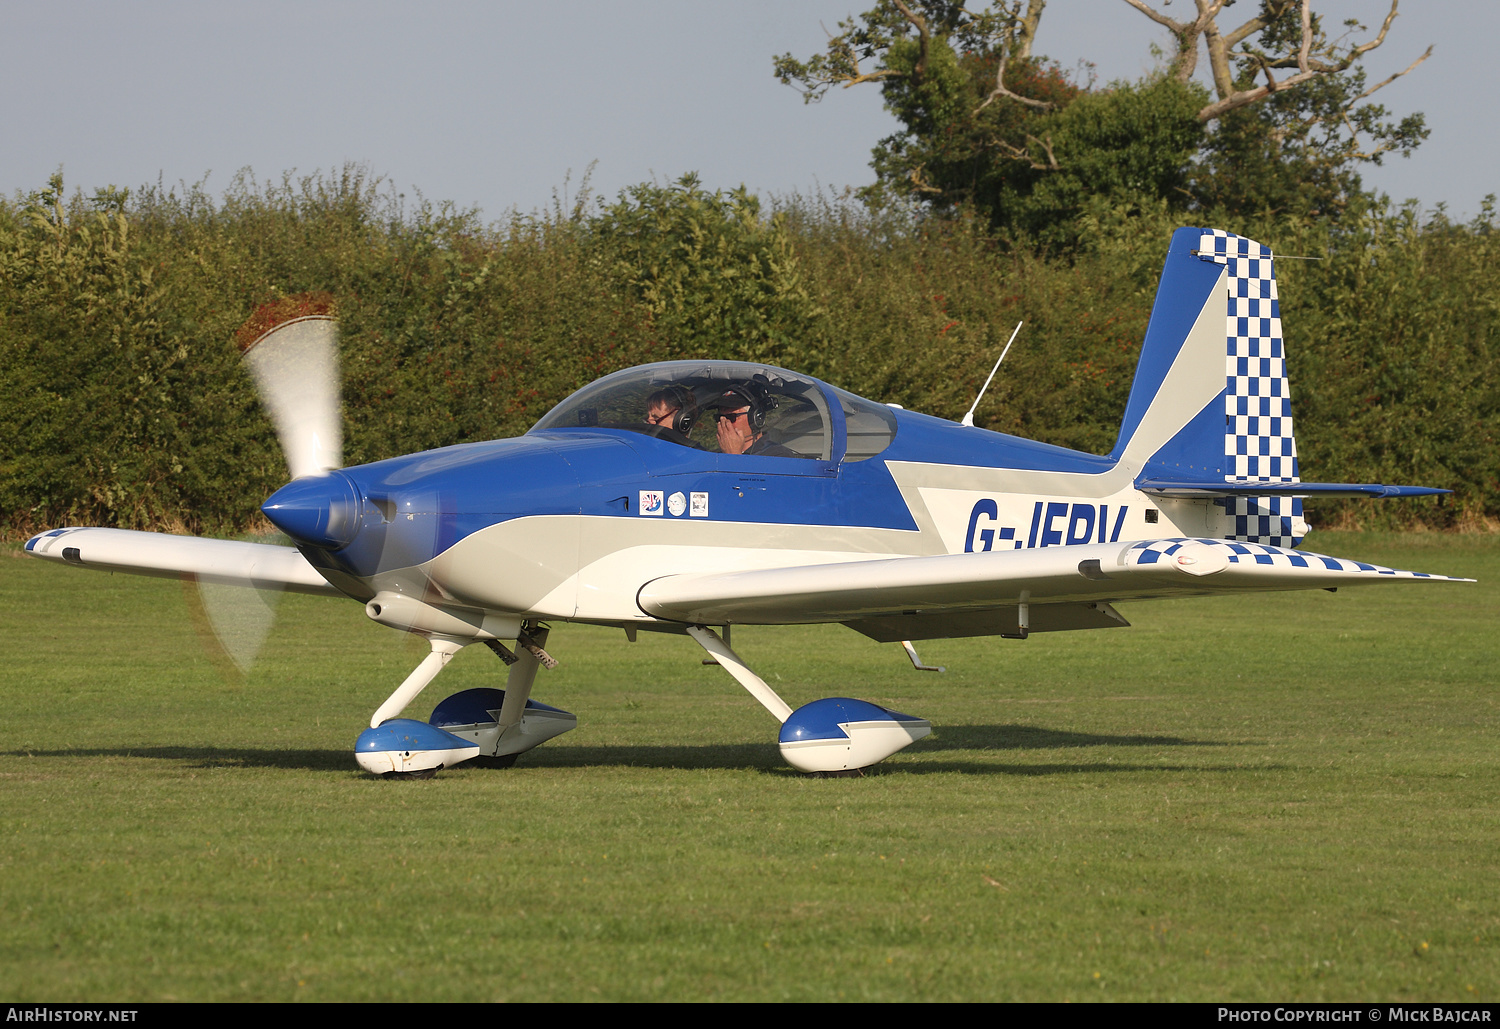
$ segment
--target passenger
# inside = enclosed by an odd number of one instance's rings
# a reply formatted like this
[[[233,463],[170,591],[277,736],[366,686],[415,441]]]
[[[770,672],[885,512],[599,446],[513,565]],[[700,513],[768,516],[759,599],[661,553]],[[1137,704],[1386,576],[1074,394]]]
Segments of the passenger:
[[[694,392],[686,387],[674,385],[653,392],[647,399],[647,414],[645,420],[648,425],[671,431],[685,437],[689,435],[699,415],[699,410]]]
[[[714,403],[718,443],[722,453],[738,455],[788,457],[798,457],[795,452],[767,438],[763,433],[767,410],[775,405],[774,400],[753,386],[741,385],[726,390]]]

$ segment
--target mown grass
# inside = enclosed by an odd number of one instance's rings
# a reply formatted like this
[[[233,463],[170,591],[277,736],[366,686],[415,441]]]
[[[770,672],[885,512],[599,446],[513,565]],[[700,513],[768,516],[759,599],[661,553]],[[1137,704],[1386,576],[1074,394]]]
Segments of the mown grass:
[[[1131,630],[925,644],[922,657],[949,666],[944,676],[914,673],[898,650],[835,628],[737,630],[735,645],[793,705],[825,695],[857,695],[931,718],[939,729],[862,780],[805,780],[779,762],[771,719],[686,640],[558,625],[549,646],[564,664],[539,682],[537,698],[577,712],[581,727],[502,772],[460,767],[427,782],[386,783],[360,774],[350,756],[354,735],[420,654],[347,603],[288,596],[263,658],[246,682],[229,682],[204,655],[176,583],[76,572],[0,556],[0,710],[9,740],[0,750],[0,994],[12,1000],[696,1000],[1011,1000],[1495,999],[1500,990],[1496,741],[1500,541],[1491,536],[1321,534],[1308,545],[1327,552],[1481,579],[1480,583],[1130,605]],[[447,692],[496,680],[500,665],[474,647],[459,656],[412,712],[423,716]]]

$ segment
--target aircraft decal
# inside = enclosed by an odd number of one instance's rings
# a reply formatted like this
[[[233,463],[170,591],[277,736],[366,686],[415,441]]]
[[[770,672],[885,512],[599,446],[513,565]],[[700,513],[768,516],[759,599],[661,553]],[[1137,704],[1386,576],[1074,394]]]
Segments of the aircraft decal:
[[[1012,547],[1001,547],[1001,549],[1016,549],[1020,547],[1015,528],[1009,526],[1000,528],[990,527],[979,529],[980,519],[984,517],[991,522],[998,520],[999,514],[997,502],[990,498],[983,498],[975,503],[970,515],[964,549],[966,553],[974,553],[977,549],[982,552],[990,552],[997,541],[1004,543],[1012,543]]]
[[[664,509],[663,494],[659,491],[641,490],[639,494],[638,514],[645,516],[661,516]]]
[[[1112,508],[1111,504],[1070,503],[1062,501],[1037,501],[1033,504],[1028,529],[1023,538],[1016,526],[1000,526],[995,524],[1000,518],[999,505],[995,499],[987,497],[977,500],[970,513],[964,548],[965,553],[1053,546],[1118,541],[1128,512],[1128,505],[1113,505],[1114,518],[1112,528],[1110,522]]]
[[[1200,237],[1199,258],[1227,266],[1229,295],[1226,317],[1226,353],[1225,432],[1226,482],[1258,481],[1296,482],[1298,471],[1278,297],[1270,248],[1217,229]]]

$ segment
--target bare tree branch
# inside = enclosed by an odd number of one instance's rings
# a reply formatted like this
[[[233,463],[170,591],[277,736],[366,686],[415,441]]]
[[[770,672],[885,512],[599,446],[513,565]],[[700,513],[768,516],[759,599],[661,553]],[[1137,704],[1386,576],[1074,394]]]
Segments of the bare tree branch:
[[[1224,36],[1226,46],[1232,48],[1240,43],[1246,38],[1266,27],[1273,20],[1285,12],[1297,0],[1273,0],[1267,11],[1269,18],[1263,18],[1258,15],[1250,19]]]
[[[1178,22],[1154,10],[1140,0],[1125,0],[1129,5],[1137,9],[1153,20],[1174,32],[1179,33],[1185,29],[1184,23]]]
[[[1215,21],[1204,30],[1216,95],[1221,100],[1234,92],[1234,78],[1230,64],[1234,48],[1251,35],[1262,30],[1274,19],[1281,16],[1297,0],[1272,0],[1262,11],[1267,17],[1262,17],[1258,14],[1226,34],[1220,32]]]
[[[914,13],[903,0],[892,0],[892,2],[909,22],[916,28],[919,34],[919,57],[913,71],[913,76],[917,81],[921,81],[925,74],[929,52],[930,36],[930,30],[925,20]]]
[[[990,142],[999,150],[1012,159],[1027,162],[1030,168],[1041,170],[1058,171],[1062,168],[1056,158],[1053,147],[1054,145],[1050,134],[1041,139],[1027,133],[1026,138],[1027,147],[1022,148],[998,138],[992,138]],[[1039,163],[1032,154],[1030,148],[1037,145],[1046,153],[1047,163]]]
[[[1212,121],[1234,110],[1259,102],[1275,92],[1291,89],[1321,77],[1346,71],[1364,55],[1382,44],[1397,14],[1399,0],[1393,0],[1379,31],[1373,39],[1342,51],[1337,42],[1318,45],[1319,58],[1313,56],[1315,42],[1321,34],[1314,31],[1310,0],[1301,0],[1301,43],[1295,54],[1272,57],[1251,49],[1232,54],[1227,48],[1270,24],[1267,19],[1256,16],[1216,42],[1214,29],[1206,29],[1214,72],[1217,100],[1201,109],[1196,118],[1201,122]],[[1265,80],[1264,85],[1235,90],[1228,72],[1228,62],[1231,55],[1253,63]],[[1272,0],[1263,10],[1273,18],[1285,13],[1296,0]],[[1414,68],[1430,55],[1430,50],[1404,71],[1393,76],[1351,102],[1350,106]],[[1277,69],[1296,69],[1296,73],[1278,81],[1272,71]],[[1207,5],[1207,0],[1195,0],[1201,12]],[[1139,0],[1125,0],[1133,6],[1140,6]]]
[[[893,70],[883,70],[875,72],[859,74],[843,82],[842,88],[846,89],[861,83],[895,77],[904,77],[904,73]]]
[[[1006,97],[1041,110],[1051,110],[1055,105],[1050,102],[1037,100],[1019,95],[1011,91],[1004,86],[1003,79],[1005,69],[1008,59],[1008,54],[1002,49],[1000,55],[993,89],[979,106],[971,113],[976,115],[983,110],[998,97]]]
[[[1308,59],[1312,41],[1311,8],[1310,0],[1302,0],[1301,20],[1302,24],[1302,43],[1298,55],[1298,67],[1301,72],[1306,74],[1309,70]]]
[[[1035,35],[1047,0],[1029,0],[1026,13],[1018,22],[1019,31],[1016,40],[1014,53],[1018,58],[1025,59],[1031,57],[1031,50]]]
[[[1172,32],[1177,42],[1177,54],[1173,61],[1173,75],[1179,82],[1187,82],[1196,70],[1199,37],[1210,30],[1217,34],[1215,20],[1218,14],[1230,0],[1194,0],[1199,15],[1191,22],[1177,21],[1157,11],[1141,0],[1124,0],[1130,5]]]
[[[1380,89],[1397,79],[1409,73],[1431,56],[1434,47],[1430,44],[1426,51],[1406,68],[1389,76],[1384,80],[1366,90],[1354,99],[1355,103],[1368,97]]]
[[[1314,59],[1307,62],[1310,70],[1328,73],[1346,70],[1365,53],[1378,47],[1383,41],[1397,13],[1397,0],[1392,0],[1392,7],[1383,23],[1381,30],[1373,40],[1351,48],[1343,55],[1338,54],[1336,44],[1327,44],[1321,50],[1333,59],[1327,61]],[[1267,63],[1268,67],[1283,68],[1300,67],[1299,58],[1289,55]],[[1304,29],[1304,46],[1310,42],[1310,29]],[[1304,5],[1304,16],[1311,14]]]
[[[1354,48],[1350,53],[1351,60],[1360,56],[1367,52],[1376,48],[1382,44],[1397,14],[1398,0],[1392,0],[1391,7],[1376,38],[1370,42]]]
[[[1351,139],[1357,139],[1358,132],[1349,117],[1349,112],[1355,105],[1414,69],[1432,55],[1433,47],[1429,46],[1426,51],[1406,68],[1389,76],[1352,99],[1345,108],[1338,112],[1338,116],[1350,133]],[[1272,134],[1280,142],[1295,129],[1300,130],[1311,129],[1324,121],[1324,117],[1314,117],[1298,123],[1294,126],[1283,127]],[[1351,151],[1350,156],[1356,159],[1367,160],[1396,148],[1397,144],[1388,143],[1377,146],[1373,151]]]

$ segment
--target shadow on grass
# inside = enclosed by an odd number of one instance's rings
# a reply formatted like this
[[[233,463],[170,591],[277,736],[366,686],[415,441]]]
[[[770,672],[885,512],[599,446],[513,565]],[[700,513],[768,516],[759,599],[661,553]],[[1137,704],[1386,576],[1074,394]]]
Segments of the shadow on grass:
[[[871,767],[866,774],[875,776],[896,774],[925,775],[952,773],[967,775],[994,775],[1036,777],[1108,773],[1112,774],[1127,773],[1149,774],[1160,773],[1195,774],[1199,775],[1248,772],[1285,771],[1290,766],[1261,764],[1246,766],[1214,764],[1170,764],[1166,763],[1132,764],[1105,761],[1099,762],[1028,764],[1003,764],[943,761],[927,763],[904,762],[897,765],[880,764]],[[794,778],[799,774],[789,769],[776,769]]]
[[[809,777],[787,766],[773,744],[735,747],[600,747],[540,749],[522,757],[515,770],[530,768],[569,769],[611,769],[631,767],[670,770],[720,769],[753,771],[782,778],[797,779]],[[932,775],[941,774],[1035,776],[1104,773],[1213,773],[1275,770],[1278,766],[1258,764],[1253,767],[1215,764],[1169,763],[1123,763],[1106,759],[1072,763],[998,763],[991,761],[945,759],[923,745],[928,741],[920,741],[904,752],[905,760],[871,766],[865,773],[869,776]],[[469,774],[508,774],[474,767]],[[469,766],[459,765],[454,771],[462,774]]]
[[[66,758],[70,757],[127,759],[132,758],[181,762],[193,768],[279,768],[291,770],[332,771],[346,772],[354,768],[352,751],[197,747],[145,747],[116,748],[73,748],[58,750],[32,750],[4,752],[3,757]]]
[[[786,766],[774,742],[735,745],[571,747],[566,745],[544,746],[521,757],[517,769],[637,767],[663,769],[743,769],[793,777],[802,775]],[[906,754],[912,758],[958,751],[1014,751],[1101,747],[1202,747],[1231,745],[1220,741],[1199,741],[1167,736],[1085,734],[1020,725],[941,726],[936,735],[917,742]],[[351,751],[196,747],[129,747],[12,751],[3,753],[7,757],[132,758],[179,762],[194,768],[261,768],[346,773],[356,770]],[[895,766],[875,765],[875,772],[1004,774],[1035,775],[1102,771],[1106,772],[1210,770],[1204,766],[1180,764],[1123,764],[1106,761],[1072,763],[999,765],[989,762],[944,762],[926,765],[904,761]],[[503,770],[489,770],[461,764],[454,769],[479,774],[503,774]]]
[[[934,735],[918,744],[926,750],[1015,750],[1099,747],[1218,747],[1231,745],[1221,741],[1201,741],[1168,736],[1140,735],[1107,735],[1080,733],[1030,726],[1012,725],[944,725],[936,727]]]

